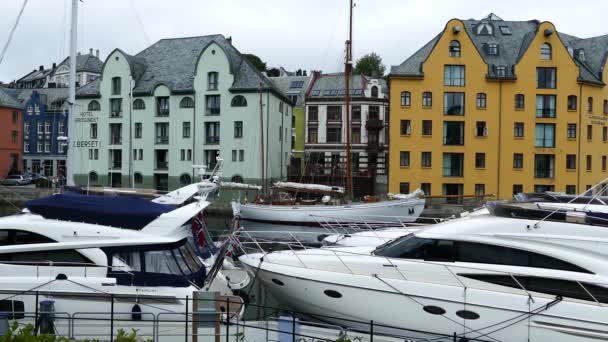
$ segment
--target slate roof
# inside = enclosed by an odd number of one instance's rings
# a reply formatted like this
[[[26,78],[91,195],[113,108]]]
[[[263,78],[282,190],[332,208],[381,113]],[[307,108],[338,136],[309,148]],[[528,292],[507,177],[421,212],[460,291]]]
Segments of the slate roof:
[[[76,57],[77,64],[76,65],[76,72],[84,72],[101,73],[103,66],[103,62],[93,54],[81,54]],[[66,57],[57,67],[64,65],[69,66],[69,57]]]
[[[287,100],[284,94],[280,92],[268,78],[261,73],[222,35],[210,35],[204,36],[166,39],[162,39],[134,56],[125,54],[129,60],[135,81],[134,95],[149,95],[158,84],[164,84],[174,93],[188,93],[194,90],[193,83],[197,61],[202,51],[211,43],[216,43],[224,50],[229,60],[230,66],[234,76],[234,81],[230,89],[234,91],[257,91],[262,83],[262,89],[272,91]],[[92,82],[80,88],[76,94],[80,97],[99,96],[99,82]]]
[[[43,104],[49,105],[55,102],[60,102],[62,103],[66,101],[69,95],[69,88],[38,88],[36,89],[16,89],[17,97],[21,102],[25,102],[32,96],[33,92],[37,92],[39,94]]]
[[[521,21],[503,21],[497,16],[492,14],[481,20],[463,20],[464,28],[484,60],[488,65],[488,78],[497,78],[496,71],[496,66],[506,66],[506,79],[516,77],[513,73],[514,68],[528,48],[540,25],[539,20]],[[608,55],[608,35],[584,39],[561,33],[557,33],[567,47],[572,47],[575,51],[573,59],[578,66],[580,71],[579,80],[591,83],[602,84],[602,68]],[[423,62],[427,59],[442,33],[440,33],[401,64],[391,67],[390,76],[404,76],[419,77],[423,76],[422,67]],[[481,23],[490,23],[493,27],[494,35],[476,35],[476,27]],[[497,43],[500,51],[496,56],[488,54],[487,50],[488,44]],[[584,49],[585,61],[580,60],[577,53],[578,49]],[[507,26],[511,34],[504,35],[499,26]]]
[[[297,103],[295,105],[300,107],[304,106],[305,94],[309,86],[312,79],[312,74],[308,76],[289,76],[271,77],[270,79],[278,90],[288,95],[298,95]],[[299,88],[291,88],[292,82],[303,82],[303,86]]]
[[[26,75],[17,81],[18,82],[31,82],[37,80],[46,78],[52,71],[51,69],[46,69],[42,70],[36,69]]]
[[[8,108],[21,109],[21,104],[19,100],[17,99],[15,90],[10,88],[0,87],[0,107]]]
[[[314,84],[311,90],[312,93],[317,90],[321,91],[319,96],[323,97],[325,90],[334,90],[332,89],[344,90],[346,86],[345,74],[342,72],[338,73],[324,74],[315,80]],[[351,75],[350,86],[351,91],[354,89],[365,89],[370,78],[364,75]],[[380,90],[382,94],[388,95],[385,79],[379,79]],[[342,94],[338,96],[344,96]]]

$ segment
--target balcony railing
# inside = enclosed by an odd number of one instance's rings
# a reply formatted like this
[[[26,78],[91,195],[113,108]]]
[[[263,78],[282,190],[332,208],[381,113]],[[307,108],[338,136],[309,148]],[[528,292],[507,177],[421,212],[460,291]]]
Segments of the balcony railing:
[[[536,117],[539,118],[555,118],[556,116],[556,112],[555,108],[537,108],[536,111]]]
[[[554,178],[554,173],[553,169],[536,169],[535,172],[535,178],[550,178],[550,179]]]
[[[443,137],[443,144],[446,145],[464,145],[464,135],[448,135]]]
[[[120,161],[111,161],[110,165],[109,166],[110,170],[120,170],[122,167],[122,162]]]
[[[207,107],[206,110],[206,115],[220,115],[220,107]]]
[[[113,118],[121,118],[122,116],[122,111],[113,111],[110,113],[110,117]]]
[[[378,152],[382,150],[383,150],[383,146],[377,141],[370,141],[372,142],[368,142],[365,148],[367,152]]]
[[[207,144],[219,144],[220,142],[220,137],[218,136],[207,136],[205,142]]]
[[[166,161],[157,161],[156,164],[156,170],[168,170],[168,162]]]
[[[122,137],[111,137],[110,141],[110,145],[121,145],[122,143]]]
[[[462,177],[463,175],[463,170],[462,168],[448,167],[443,167],[443,176],[448,177]]]
[[[169,137],[167,136],[156,136],[156,144],[168,144],[169,142]]]
[[[157,116],[160,117],[165,117],[169,116],[169,108],[158,108],[156,117]]]
[[[366,128],[369,129],[382,129],[384,126],[383,120],[381,120],[378,118],[368,117],[367,121],[366,122]]]

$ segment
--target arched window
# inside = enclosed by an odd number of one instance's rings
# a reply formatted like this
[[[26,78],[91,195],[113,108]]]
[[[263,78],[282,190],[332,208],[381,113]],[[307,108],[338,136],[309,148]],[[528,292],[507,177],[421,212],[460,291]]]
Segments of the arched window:
[[[591,113],[593,112],[593,97],[588,97],[588,112]]]
[[[94,184],[96,184],[98,181],[98,174],[95,172],[93,171],[89,173],[89,183]]]
[[[97,100],[93,100],[89,102],[88,106],[88,110],[91,111],[99,111],[100,109],[100,104]]]
[[[141,173],[137,172],[135,173],[134,174],[134,183],[137,184],[142,184],[143,182],[143,177]]]
[[[425,107],[431,107],[432,105],[432,92],[428,91],[424,91],[422,95],[422,106]]]
[[[243,177],[239,175],[235,175],[231,178],[231,182],[240,183],[244,183]]]
[[[604,100],[603,103],[603,112],[604,114],[608,114],[608,100]]]
[[[461,46],[459,41],[457,40],[452,40],[449,45],[449,56],[452,57],[460,57],[461,55]]]
[[[245,97],[241,95],[237,95],[232,98],[231,105],[233,107],[246,107],[247,105],[247,101]]]
[[[145,108],[145,102],[141,99],[135,99],[133,103],[133,109],[136,110],[144,110]]]
[[[378,98],[378,87],[376,86],[372,86],[371,91],[371,97],[374,98]]]
[[[180,108],[194,108],[194,100],[190,97],[184,97],[180,102]]]
[[[181,186],[185,186],[191,184],[192,182],[191,176],[188,174],[182,174],[179,179],[180,180],[180,184]]]
[[[524,109],[525,103],[525,98],[523,94],[516,94],[515,97],[515,109]]]
[[[408,91],[405,91],[401,92],[401,106],[411,106],[411,93]]]
[[[546,60],[551,60],[552,58],[552,48],[550,44],[548,43],[543,43],[541,47],[540,55],[541,59]]]

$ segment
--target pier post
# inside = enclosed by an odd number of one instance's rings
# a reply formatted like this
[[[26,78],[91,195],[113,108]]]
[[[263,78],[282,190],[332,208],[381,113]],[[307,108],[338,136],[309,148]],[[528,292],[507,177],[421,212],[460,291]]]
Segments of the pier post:
[[[111,311],[110,330],[110,341],[113,341],[114,319],[114,296],[115,295],[111,294]]]
[[[185,320],[185,342],[188,342],[188,325],[189,303],[189,296],[186,296],[186,301]]]
[[[372,319],[370,322],[370,342],[373,342],[374,332],[374,324]]]
[[[39,293],[40,292],[36,291],[35,298],[35,327],[34,334],[36,337],[38,333],[39,323],[38,319],[39,303]]]
[[[292,311],[292,342],[295,342],[296,340],[296,315],[295,311]]]
[[[226,301],[227,301],[226,306],[226,342],[229,342],[229,321],[229,308],[230,298],[231,297],[227,296]]]

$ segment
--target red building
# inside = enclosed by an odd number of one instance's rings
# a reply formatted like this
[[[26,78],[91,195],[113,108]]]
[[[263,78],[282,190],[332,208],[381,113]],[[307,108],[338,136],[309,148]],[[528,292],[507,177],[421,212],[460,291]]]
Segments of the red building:
[[[23,130],[23,113],[21,108],[21,104],[11,89],[4,88],[0,87],[0,178],[6,177],[9,173],[20,172],[21,167],[22,145],[23,138],[22,134]]]

